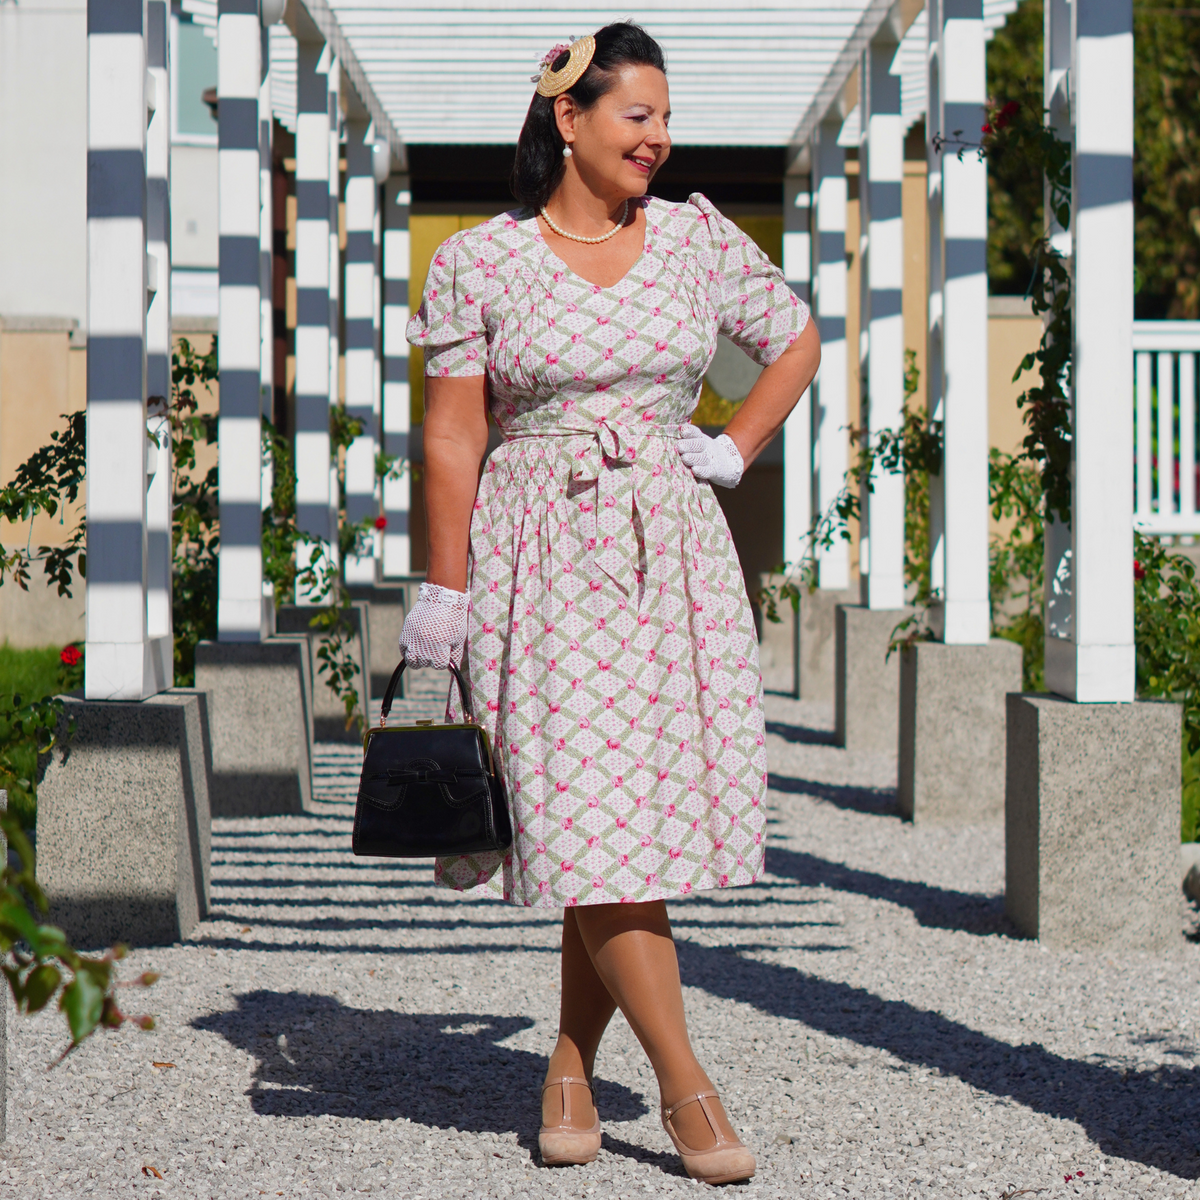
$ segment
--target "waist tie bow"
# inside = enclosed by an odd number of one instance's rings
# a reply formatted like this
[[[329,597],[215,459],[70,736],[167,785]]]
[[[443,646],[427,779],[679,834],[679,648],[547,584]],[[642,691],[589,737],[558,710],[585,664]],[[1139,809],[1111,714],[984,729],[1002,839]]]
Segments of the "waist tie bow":
[[[520,434],[513,438],[548,438],[581,443],[570,449],[574,463],[571,473],[575,482],[596,484],[590,554],[596,567],[629,597],[637,598],[639,547],[634,525],[635,487],[633,469],[638,459],[638,443],[650,438],[676,440],[680,426],[647,423],[631,426],[610,423],[602,418],[588,430],[558,429],[532,434]]]

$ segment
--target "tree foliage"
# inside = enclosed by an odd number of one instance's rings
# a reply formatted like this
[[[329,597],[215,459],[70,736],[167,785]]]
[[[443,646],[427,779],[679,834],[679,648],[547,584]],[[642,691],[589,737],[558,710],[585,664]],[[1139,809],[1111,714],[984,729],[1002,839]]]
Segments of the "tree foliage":
[[[1135,240],[1138,281],[1137,316],[1149,319],[1200,319],[1200,0],[1170,0],[1170,6],[1150,0],[1134,0],[1135,58],[1135,145],[1134,168]]]
[[[1134,169],[1136,308],[1138,318],[1200,319],[1200,118],[1200,1],[1176,0],[1168,6],[1160,0],[1134,0],[1135,66]],[[989,288],[995,294],[1024,294],[1033,273],[1032,248],[1042,224],[1042,183],[1017,157],[996,158],[989,162]],[[1043,76],[1043,0],[1023,0],[989,44],[987,54],[988,92],[997,102],[1018,93],[1028,81],[1040,90]]]

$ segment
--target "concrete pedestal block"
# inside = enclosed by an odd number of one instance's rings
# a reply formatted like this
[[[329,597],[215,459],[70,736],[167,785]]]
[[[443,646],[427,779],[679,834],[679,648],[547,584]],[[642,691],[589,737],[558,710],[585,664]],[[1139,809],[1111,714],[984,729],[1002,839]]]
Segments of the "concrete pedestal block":
[[[138,945],[175,943],[187,936],[208,911],[210,815],[201,699],[194,694],[166,694],[140,702],[91,702],[68,698],[59,730],[60,741],[47,758],[38,796],[37,875],[50,903],[49,923],[62,927],[72,943],[83,950],[122,942]],[[75,734],[68,740],[65,735],[69,721],[75,721]]]
[[[399,659],[399,640],[405,616],[415,602],[419,585],[424,579],[424,575],[413,575],[373,586],[351,586],[347,589],[354,600],[366,602],[367,606],[370,655],[370,690],[372,697],[382,696]],[[405,678],[401,677],[400,696],[404,695]]]
[[[796,614],[789,599],[777,601],[776,609],[779,620],[774,622],[767,618],[765,605],[761,607],[761,623],[759,643],[759,660],[764,689],[792,696],[797,695],[797,629]],[[785,576],[777,574],[762,574],[760,578],[760,587],[772,586],[776,588],[784,582]]]
[[[314,736],[316,741],[359,743],[362,736],[356,724],[347,730],[344,704],[328,686],[327,675],[321,672],[322,663],[318,652],[327,639],[321,631],[312,628],[310,623],[317,610],[306,606],[283,606],[276,611],[277,631],[281,634],[304,634],[308,637],[310,672],[312,683],[312,708]],[[370,645],[368,603],[354,600],[347,613],[353,631],[350,638],[350,652],[359,669],[357,679],[360,705],[365,716],[370,714]]]
[[[859,752],[896,755],[898,742],[899,677],[899,653],[888,654],[888,647],[897,626],[912,610],[873,610],[857,605],[840,605],[836,608],[835,631],[835,744]]]
[[[798,694],[801,699],[832,705],[835,701],[835,678],[836,609],[840,605],[857,605],[859,590],[855,589],[801,591],[797,630],[798,644],[797,656]]]
[[[304,636],[279,636],[262,643],[198,643],[196,650],[196,688],[208,694],[212,736],[213,786],[213,814],[219,816],[257,816],[300,813],[312,810],[311,764],[313,739],[309,639]]]
[[[898,797],[901,814],[916,823],[1000,823],[1004,819],[1006,695],[1020,690],[1022,676],[1021,646],[998,638],[984,645],[951,645],[920,641],[900,651]]]
[[[1022,932],[1054,948],[1162,950],[1179,942],[1179,893],[1181,777],[1180,752],[1181,710],[1171,703],[1078,704],[1050,695],[1017,694],[1007,697],[1006,842],[1006,913]]]

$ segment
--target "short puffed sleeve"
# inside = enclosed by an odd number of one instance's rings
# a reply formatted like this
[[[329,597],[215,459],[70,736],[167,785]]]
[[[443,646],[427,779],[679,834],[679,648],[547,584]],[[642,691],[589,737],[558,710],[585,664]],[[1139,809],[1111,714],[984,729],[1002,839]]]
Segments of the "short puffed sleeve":
[[[443,243],[435,254],[430,266],[420,307],[410,320],[406,331],[408,342],[424,350],[425,375],[437,377],[466,377],[484,374],[487,348],[482,297],[482,275],[464,246],[464,236],[459,234]]]
[[[702,268],[706,269],[709,294],[719,315],[720,331],[763,367],[772,364],[799,336],[809,320],[809,307],[789,289],[782,273],[748,235],[720,213],[701,193],[690,196],[689,204],[698,210],[700,228],[695,239]]]

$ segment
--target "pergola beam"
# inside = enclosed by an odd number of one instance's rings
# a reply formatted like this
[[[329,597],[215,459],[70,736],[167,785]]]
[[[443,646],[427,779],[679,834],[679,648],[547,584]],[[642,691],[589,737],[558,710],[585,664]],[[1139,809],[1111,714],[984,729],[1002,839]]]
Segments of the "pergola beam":
[[[298,42],[323,41],[340,63],[344,79],[353,87],[373,122],[376,139],[388,143],[394,171],[407,171],[406,149],[403,140],[373,88],[364,69],[326,0],[288,0],[285,22]]]
[[[889,23],[897,45],[924,7],[924,0],[870,0],[853,33],[843,46],[835,62],[792,135],[786,152],[785,172],[790,174],[807,172],[807,159],[811,139],[819,124],[842,97],[847,84],[857,69],[864,51],[885,23]]]

